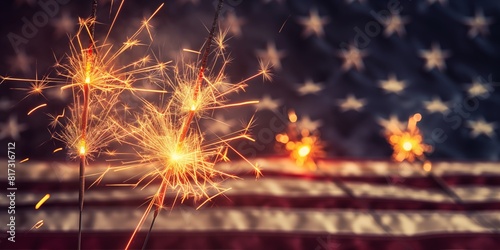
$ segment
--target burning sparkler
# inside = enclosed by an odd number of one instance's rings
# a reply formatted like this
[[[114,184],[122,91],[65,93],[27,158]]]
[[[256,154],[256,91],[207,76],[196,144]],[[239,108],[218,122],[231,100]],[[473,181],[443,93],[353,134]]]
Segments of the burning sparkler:
[[[118,48],[107,42],[108,38],[124,3],[122,0],[111,24],[107,34],[102,43],[98,43],[94,35],[97,7],[97,0],[92,0],[92,13],[89,19],[79,19],[79,28],[77,34],[70,39],[70,51],[66,56],[64,62],[59,61],[55,64],[58,77],[45,77],[40,81],[37,76],[35,80],[9,77],[1,77],[6,80],[31,82],[31,86],[27,88],[16,88],[28,91],[28,95],[43,95],[44,89],[60,86],[61,91],[69,89],[73,92],[73,104],[69,109],[69,114],[64,115],[65,110],[62,111],[62,115],[52,116],[53,120],[50,124],[54,126],[59,125],[64,129],[53,133],[53,138],[66,144],[69,155],[73,158],[79,158],[80,168],[79,208],[80,212],[79,223],[78,249],[81,249],[81,229],[85,184],[85,166],[88,161],[99,155],[103,148],[113,141],[117,132],[117,127],[113,126],[109,118],[117,112],[113,108],[118,102],[118,97],[122,91],[128,90],[134,93],[138,91],[163,92],[162,90],[139,89],[132,85],[135,81],[146,80],[154,83],[158,76],[162,76],[167,64],[162,62],[148,63],[152,60],[147,56],[123,66],[116,65],[116,61],[125,55],[126,51],[141,44],[139,37],[144,31],[148,32],[148,37],[152,40],[149,23],[163,5],[158,8],[150,17],[144,20],[138,30],[131,36]],[[48,105],[44,102],[31,110],[28,115]]]
[[[135,124],[116,121],[115,124],[120,127],[121,131],[118,135],[118,141],[135,147],[137,152],[133,157],[138,159],[126,161],[120,170],[147,165],[153,165],[155,170],[144,175],[134,186],[144,182],[148,185],[156,179],[160,179],[159,187],[152,197],[142,217],[138,223],[125,248],[128,249],[150,212],[154,209],[153,219],[142,248],[145,248],[156,218],[164,206],[165,195],[169,189],[180,198],[181,202],[188,198],[201,199],[206,199],[200,207],[216,196],[228,190],[218,184],[224,179],[237,177],[215,169],[215,163],[222,161],[228,161],[227,151],[231,150],[246,160],[240,153],[231,146],[230,142],[240,139],[253,140],[249,134],[250,123],[239,131],[222,136],[213,141],[206,141],[204,133],[198,126],[192,127],[193,123],[198,124],[199,120],[207,117],[207,111],[256,103],[258,101],[250,101],[238,103],[228,103],[226,99],[228,95],[244,89],[247,81],[260,76],[269,77],[269,67],[262,64],[258,73],[238,83],[230,84],[226,83],[225,69],[230,61],[225,51],[226,31],[216,32],[218,15],[223,1],[219,1],[218,8],[207,40],[201,52],[196,52],[200,57],[195,64],[181,62],[173,68],[173,76],[165,78],[165,88],[171,89],[171,93],[167,95],[163,93],[161,99],[166,103],[158,105],[145,101],[142,115],[135,115]],[[211,51],[212,43],[216,45],[213,58],[209,64],[209,55]],[[260,174],[259,169],[248,161],[255,168],[256,174]],[[211,196],[212,191],[217,194]],[[193,50],[184,50],[189,53]]]
[[[394,151],[392,157],[396,162],[402,162],[404,161],[413,162],[416,160],[424,161],[424,170],[430,171],[430,162],[425,161],[425,156],[425,153],[432,151],[432,147],[424,143],[422,135],[417,125],[417,124],[423,117],[418,113],[410,117],[408,121],[407,129],[402,131],[399,127],[390,128],[386,133],[387,139]]]
[[[310,131],[297,125],[297,115],[292,109],[288,113],[290,123],[284,133],[277,134],[275,138],[277,142],[276,147],[279,152],[285,150],[290,153],[290,157],[294,160],[298,166],[306,168],[310,170],[316,170],[316,164],[315,159],[322,156],[324,154],[323,150],[323,146],[320,141],[319,135],[317,131]]]
[[[426,175],[442,189],[444,193],[448,195],[453,200],[458,204],[462,203],[461,198],[449,187],[445,181],[431,172],[432,168],[432,163],[425,158],[425,153],[433,152],[433,147],[424,143],[424,138],[416,124],[422,119],[421,114],[417,113],[409,118],[407,128],[405,131],[396,126],[389,128],[386,133],[387,139],[394,151],[392,157],[397,162],[407,161],[411,163],[417,160],[422,162],[422,169],[427,173]]]

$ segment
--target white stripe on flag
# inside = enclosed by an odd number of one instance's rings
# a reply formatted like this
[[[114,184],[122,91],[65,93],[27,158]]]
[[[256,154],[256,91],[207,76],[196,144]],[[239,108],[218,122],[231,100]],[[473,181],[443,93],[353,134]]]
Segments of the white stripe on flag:
[[[456,212],[396,211],[378,211],[374,213],[352,210],[277,209],[265,208],[240,208],[236,209],[218,208],[204,208],[197,210],[187,207],[179,206],[170,211],[164,211],[159,215],[155,224],[155,231],[168,231],[191,232],[218,231],[245,232],[250,231],[296,233],[315,233],[393,236],[412,236],[425,234],[448,233],[490,233],[496,230],[492,227],[500,225],[500,212],[476,212],[472,213]],[[119,208],[115,209],[88,207],[84,213],[84,231],[132,231],[143,214],[143,209],[131,209]],[[18,221],[16,226],[17,230],[28,230],[39,220],[44,219],[44,225],[35,231],[76,231],[78,224],[78,211],[73,209],[46,210],[33,211],[32,215]],[[0,217],[1,221],[7,221],[7,213],[1,213]],[[377,223],[375,217],[382,223],[383,228]],[[149,225],[152,215],[144,224]]]
[[[235,180],[227,180],[220,186],[232,188],[224,195],[260,195],[281,197],[349,197],[346,193],[332,182],[328,181],[313,181],[304,179],[292,178],[268,178],[264,177],[258,180],[251,179]],[[356,197],[365,198],[377,198],[420,201],[446,203],[453,203],[453,200],[440,190],[434,189],[421,189],[390,185],[382,185],[354,182],[343,182],[353,193]],[[159,186],[151,184],[143,189],[139,188],[123,187],[102,187],[97,190],[92,188],[87,191],[85,197],[85,202],[141,199],[145,199],[154,194]],[[460,186],[450,187],[465,203],[470,202],[500,202],[500,187]],[[36,193],[36,189],[29,192],[18,190],[16,200],[16,204],[21,205],[33,205],[41,199],[46,193]],[[51,196],[47,203],[56,202],[77,202],[78,192],[76,189],[73,191],[51,191]],[[0,197],[0,206],[8,205],[9,199],[4,195]],[[215,192],[207,192],[211,195],[215,195]],[[167,196],[174,196],[170,191]]]
[[[252,161],[259,165],[263,171],[272,171],[281,173],[296,174],[305,174],[319,176],[360,176],[367,177],[376,176],[380,177],[397,175],[404,177],[425,177],[427,173],[423,171],[420,164],[398,163],[394,163],[387,161],[320,161],[319,166],[320,170],[316,172],[310,172],[303,168],[296,166],[293,161],[285,158],[276,158],[266,159],[260,158]],[[30,182],[73,181],[78,178],[78,173],[79,169],[76,162],[70,162],[64,163],[56,162],[50,163],[33,161],[19,164],[16,170],[16,176],[19,181]],[[472,176],[500,176],[500,163],[473,162],[434,162],[432,169],[432,173],[438,176],[469,175]],[[105,176],[105,180],[110,181],[120,182],[134,176],[138,177],[155,169],[150,166],[140,166],[121,171],[109,170]],[[236,162],[222,163],[218,164],[217,168],[227,172],[236,174],[252,172],[252,167],[247,163],[243,161],[234,161]],[[108,169],[108,166],[118,166],[117,162],[105,163],[95,163],[91,162],[87,169],[88,181],[93,181]],[[6,179],[7,172],[3,170],[0,174],[0,179]]]

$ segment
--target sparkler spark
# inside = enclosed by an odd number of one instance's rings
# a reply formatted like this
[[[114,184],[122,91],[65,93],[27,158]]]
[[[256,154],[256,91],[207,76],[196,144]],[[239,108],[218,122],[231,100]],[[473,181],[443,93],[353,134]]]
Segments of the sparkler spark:
[[[50,194],[47,194],[41,199],[40,200],[35,206],[35,210],[36,208],[37,210],[50,198]]]
[[[290,122],[287,129],[284,133],[277,134],[275,138],[277,143],[276,147],[279,152],[285,150],[290,152],[290,157],[295,161],[298,166],[312,170],[316,169],[315,159],[323,155],[323,146],[319,139],[318,131],[311,131],[299,127],[296,123],[298,118],[296,114],[292,109],[288,113],[288,117]]]
[[[44,222],[45,221],[41,220],[37,222],[31,227],[30,231],[34,229],[37,229],[41,227],[44,223]]]
[[[420,131],[417,126],[417,124],[423,117],[418,113],[409,118],[407,128],[406,130],[401,130],[396,127],[386,133],[387,138],[394,151],[392,157],[395,161],[400,162],[406,161],[410,162],[414,162],[416,160],[425,160],[425,152],[432,152],[432,147],[428,145],[423,142],[423,137]],[[430,172],[430,167],[426,165],[424,169],[429,169]]]
[[[29,115],[38,109],[44,107],[48,106],[47,105],[46,103],[39,105],[34,108],[27,113],[27,115]]]

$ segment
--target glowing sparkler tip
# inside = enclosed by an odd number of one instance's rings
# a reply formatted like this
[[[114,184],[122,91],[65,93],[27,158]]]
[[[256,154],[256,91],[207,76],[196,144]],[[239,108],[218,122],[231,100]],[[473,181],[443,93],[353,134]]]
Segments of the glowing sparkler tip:
[[[402,146],[405,151],[411,151],[413,147],[413,145],[410,141],[407,141],[403,142]]]
[[[196,110],[196,106],[193,104],[192,104],[190,109],[191,111],[195,111]]]
[[[298,153],[300,157],[305,157],[310,153],[311,149],[309,145],[304,145],[299,148]]]
[[[86,153],[86,147],[85,142],[83,139],[80,143],[80,145],[79,152],[80,156],[84,156]]]

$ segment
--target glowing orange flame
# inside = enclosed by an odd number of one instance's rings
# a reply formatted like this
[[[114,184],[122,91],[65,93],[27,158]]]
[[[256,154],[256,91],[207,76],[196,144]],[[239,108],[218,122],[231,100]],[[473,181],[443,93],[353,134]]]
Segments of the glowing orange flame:
[[[425,158],[424,153],[432,151],[432,147],[428,145],[423,142],[423,137],[420,131],[417,126],[418,122],[422,120],[422,116],[418,113],[409,118],[408,122],[407,129],[402,131],[400,129],[396,129],[387,132],[387,136],[388,140],[392,147],[394,152],[392,157],[395,161],[400,162],[407,160],[407,161],[412,162],[418,159],[422,160]]]
[[[298,166],[305,167],[314,170],[316,167],[315,158],[323,155],[322,145],[319,139],[317,131],[311,131],[299,128],[296,123],[298,119],[296,114],[293,110],[289,110],[288,115],[290,122],[285,133],[277,134],[275,138],[278,143],[277,146],[279,151],[283,150],[283,148],[290,153],[290,157],[295,161]]]

